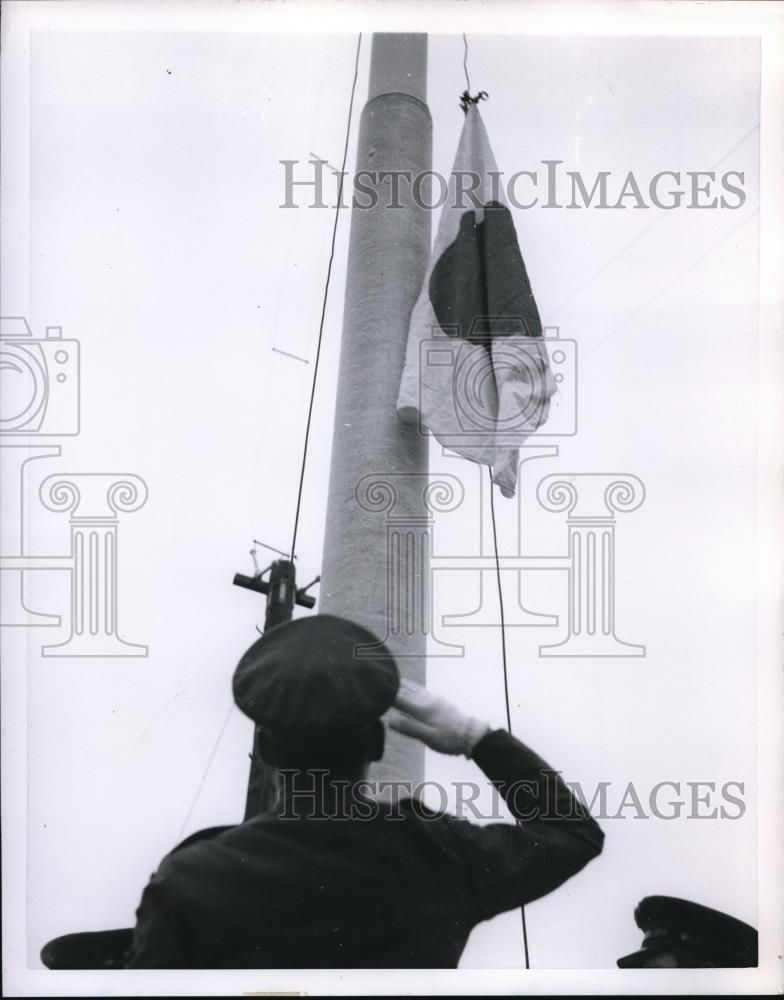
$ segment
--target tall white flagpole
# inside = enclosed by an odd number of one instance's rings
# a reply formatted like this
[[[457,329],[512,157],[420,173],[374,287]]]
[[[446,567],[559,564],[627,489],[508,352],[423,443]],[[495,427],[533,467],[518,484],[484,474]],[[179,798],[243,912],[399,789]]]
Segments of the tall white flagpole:
[[[372,48],[368,99],[361,118],[356,171],[366,192],[358,192],[352,213],[342,340],[321,585],[320,611],[348,617],[374,632],[394,653],[403,676],[424,682],[428,605],[430,527],[426,502],[428,442],[417,428],[401,424],[396,414],[396,402],[405,355],[409,318],[422,284],[430,252],[431,213],[415,195],[414,179],[432,167],[432,124],[426,101],[427,34],[374,34]],[[422,781],[424,773],[424,747],[388,731],[385,758],[372,772],[375,780]]]

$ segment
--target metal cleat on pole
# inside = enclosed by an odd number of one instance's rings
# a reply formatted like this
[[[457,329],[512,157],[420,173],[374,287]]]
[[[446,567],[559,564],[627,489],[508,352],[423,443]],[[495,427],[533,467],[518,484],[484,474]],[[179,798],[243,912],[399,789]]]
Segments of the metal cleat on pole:
[[[320,581],[320,575],[303,588],[296,588],[296,572],[293,560],[286,558],[277,559],[263,570],[259,570],[255,548],[250,551],[256,573],[252,576],[236,573],[233,580],[234,585],[265,595],[267,599],[265,613],[264,632],[291,620],[295,604],[310,609],[316,605],[316,598],[306,592]],[[255,736],[254,739],[245,810],[246,820],[274,804],[277,789],[277,773],[275,768],[262,763],[255,751]],[[254,540],[255,544],[279,552],[281,551]]]

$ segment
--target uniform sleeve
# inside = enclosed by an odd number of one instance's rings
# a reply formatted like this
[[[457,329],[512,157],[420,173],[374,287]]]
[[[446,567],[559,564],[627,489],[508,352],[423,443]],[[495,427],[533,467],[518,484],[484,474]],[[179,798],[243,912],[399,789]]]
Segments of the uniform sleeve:
[[[132,952],[127,967],[131,969],[154,968],[160,969],[177,968],[186,968],[190,965],[178,934],[175,919],[167,907],[161,891],[154,878],[143,892],[141,903],[136,913],[137,921],[134,930]]]
[[[552,891],[577,873],[602,850],[604,835],[587,810],[565,785],[559,774],[522,743],[502,729],[485,736],[474,749],[473,758],[504,798],[517,824],[497,823],[481,826],[464,821],[454,821],[451,828],[470,871],[478,909],[477,920],[483,920],[536,899]]]

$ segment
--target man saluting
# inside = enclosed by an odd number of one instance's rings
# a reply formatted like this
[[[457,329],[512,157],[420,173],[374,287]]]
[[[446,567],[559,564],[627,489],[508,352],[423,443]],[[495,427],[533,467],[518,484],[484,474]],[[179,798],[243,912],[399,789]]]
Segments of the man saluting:
[[[130,968],[455,968],[474,925],[553,891],[602,851],[601,829],[551,768],[531,750],[503,730],[496,731],[417,685],[401,681],[392,655],[369,631],[334,616],[319,615],[281,625],[264,635],[244,655],[233,678],[236,704],[257,723],[257,754],[280,770],[277,806],[237,826],[186,842],[166,857],[145,890],[139,907],[129,962]],[[471,758],[500,791],[518,822],[481,825],[430,811],[411,799],[384,804],[367,796],[367,765],[383,755],[384,731],[381,717],[393,704],[401,713],[388,724],[435,750]],[[373,658],[355,656],[359,647],[373,647]]]

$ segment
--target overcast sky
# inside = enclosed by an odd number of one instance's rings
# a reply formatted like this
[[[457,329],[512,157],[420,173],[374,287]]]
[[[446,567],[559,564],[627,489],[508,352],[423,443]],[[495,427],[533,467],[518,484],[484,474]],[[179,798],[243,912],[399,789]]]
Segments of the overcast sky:
[[[313,361],[334,214],[326,210],[284,208],[282,159],[341,159],[357,35],[39,31],[31,37],[29,275],[6,294],[3,312],[28,316],[36,337],[54,323],[82,344],[82,433],[32,474],[30,493],[52,471],[126,471],[143,476],[151,493],[145,508],[120,519],[119,626],[124,639],[150,645],[147,659],[44,659],[40,629],[29,644],[29,950],[31,959],[49,937],[72,930],[130,924],[142,887],[162,855],[188,831],[242,817],[250,727],[231,705],[229,676],[263,612],[259,601],[230,585],[234,571],[250,572],[248,550],[254,537],[285,547],[290,533],[311,367],[273,353],[274,346]],[[743,782],[746,813],[734,820],[632,819],[607,820],[605,853],[583,875],[527,910],[531,952],[537,968],[606,967],[639,944],[632,908],[647,893],[681,894],[756,923],[754,515],[756,507],[756,342],[758,262],[758,44],[749,38],[468,37],[472,85],[490,92],[482,113],[501,171],[544,170],[542,160],[559,160],[588,179],[609,170],[612,191],[631,170],[644,186],[657,171],[742,171],[745,202],[736,210],[513,210],[542,319],[578,344],[578,434],[551,442],[561,450],[524,466],[520,503],[497,501],[502,553],[556,556],[567,553],[566,517],[537,505],[536,484],[550,473],[629,473],[645,483],[646,502],[617,522],[617,635],[647,647],[646,658],[543,658],[538,647],[564,638],[568,587],[563,572],[531,572],[521,579],[527,609],[561,617],[558,626],[508,630],[513,730],[586,790],[609,781],[611,807],[633,781],[643,800],[658,781],[713,783]],[[481,603],[480,628],[439,626],[441,639],[466,646],[465,658],[432,660],[429,685],[500,726],[505,718],[493,577],[443,572],[436,577],[436,615],[468,614]],[[349,212],[340,221],[305,490],[298,564],[302,583],[320,571]],[[444,34],[429,38],[428,100],[434,122],[434,169],[448,172],[462,124],[463,38]],[[487,540],[476,469],[431,447],[431,468],[462,478],[467,498],[460,510],[435,522],[435,552],[469,561]],[[466,967],[520,964],[519,916],[511,914],[477,930],[463,958]],[[30,503],[30,545],[68,552],[67,519]],[[31,607],[68,614],[63,574],[37,574],[30,591]],[[428,778],[470,779],[472,767],[428,755]],[[370,36],[363,39],[349,163],[366,90]],[[509,572],[504,583],[508,607],[517,603],[517,575]]]

